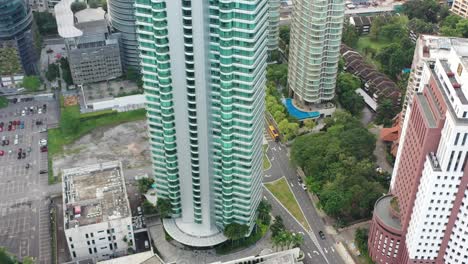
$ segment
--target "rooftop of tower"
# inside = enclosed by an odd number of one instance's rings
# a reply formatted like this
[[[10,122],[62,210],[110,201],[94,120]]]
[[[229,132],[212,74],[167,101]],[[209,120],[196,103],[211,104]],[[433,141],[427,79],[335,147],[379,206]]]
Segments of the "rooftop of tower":
[[[65,225],[67,229],[79,226],[89,225],[93,224],[130,216],[130,207],[127,197],[125,185],[121,168],[119,162],[109,162],[105,163],[63,170],[63,193]]]

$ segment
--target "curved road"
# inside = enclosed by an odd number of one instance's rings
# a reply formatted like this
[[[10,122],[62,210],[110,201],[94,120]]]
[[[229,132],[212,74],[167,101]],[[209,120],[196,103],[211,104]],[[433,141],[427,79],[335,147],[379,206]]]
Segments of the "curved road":
[[[332,237],[325,232],[325,226],[323,220],[317,213],[306,191],[303,190],[298,181],[298,177],[297,173],[289,161],[289,149],[281,143],[277,143],[271,140],[270,136],[265,134],[269,146],[267,151],[267,155],[270,160],[271,167],[265,171],[264,182],[265,183],[274,181],[284,176],[287,180],[312,230],[307,236],[304,236],[304,242],[301,248],[306,255],[304,262],[306,264],[310,263],[345,264],[334,246],[335,242]],[[301,232],[306,233],[302,226],[275,200],[267,190],[264,190],[265,197],[272,205],[272,211],[273,215],[281,215],[286,227],[294,232]],[[326,240],[319,239],[318,231],[324,231]]]

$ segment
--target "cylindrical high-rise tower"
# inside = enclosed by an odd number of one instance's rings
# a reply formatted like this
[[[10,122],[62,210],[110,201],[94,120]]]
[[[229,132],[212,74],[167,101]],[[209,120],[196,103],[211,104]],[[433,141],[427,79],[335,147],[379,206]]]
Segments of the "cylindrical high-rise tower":
[[[138,44],[136,32],[136,26],[135,9],[134,5],[136,0],[108,0],[108,11],[112,27],[117,31],[121,33],[121,37],[120,39],[121,45],[122,59],[123,67],[125,71],[130,68],[137,70],[140,68],[139,61],[140,63],[139,57]]]
[[[164,219],[165,230],[176,240],[187,245],[201,247],[213,246],[226,240],[221,230],[227,225],[234,222],[254,227],[256,209],[261,199],[262,157],[262,141],[265,74],[267,51],[268,9],[267,0],[236,1],[232,0],[214,1],[196,1],[136,0],[137,29],[145,93],[147,100],[148,122],[155,180],[158,198],[168,198],[172,205],[172,219]]]
[[[28,4],[23,0],[0,0],[0,49],[8,48],[12,48],[16,49],[21,61],[21,64],[24,72],[29,75],[33,75],[38,73],[37,65],[38,55],[37,47],[35,47],[34,34],[33,29],[32,31],[33,21],[32,12]],[[12,74],[15,72],[10,72],[6,74]]]
[[[268,49],[270,52],[278,49],[279,35],[280,7],[280,0],[270,0],[268,1],[269,7],[269,15],[268,42]]]
[[[309,105],[329,101],[334,98],[335,92],[336,77],[340,52],[341,37],[343,25],[345,5],[343,0],[295,0],[292,15],[288,75],[288,83],[291,95],[299,106],[305,107]]]

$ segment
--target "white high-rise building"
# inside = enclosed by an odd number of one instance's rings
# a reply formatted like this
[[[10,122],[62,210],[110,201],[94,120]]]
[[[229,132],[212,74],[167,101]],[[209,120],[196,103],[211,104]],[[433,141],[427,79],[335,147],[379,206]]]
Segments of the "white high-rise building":
[[[194,1],[136,0],[137,31],[147,108],[150,140],[157,196],[169,200],[172,206],[172,218],[164,220],[164,226],[167,233],[182,244],[199,247],[213,246],[226,240],[222,232],[225,226],[234,222],[254,227],[257,207],[261,199],[262,157],[262,143],[265,73],[267,52],[268,0],[252,0],[248,1],[228,0]]]
[[[289,89],[291,97],[293,97],[296,104],[303,108],[307,108],[314,104],[318,104],[330,101],[335,97],[335,88],[339,57],[342,31],[344,18],[345,4],[345,0],[294,0],[291,27],[291,33],[289,57],[288,80]]]

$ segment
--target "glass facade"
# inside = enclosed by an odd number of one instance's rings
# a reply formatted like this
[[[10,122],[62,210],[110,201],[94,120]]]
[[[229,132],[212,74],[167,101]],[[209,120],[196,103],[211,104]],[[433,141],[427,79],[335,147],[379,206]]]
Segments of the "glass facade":
[[[324,102],[332,100],[335,94],[336,76],[337,72],[345,7],[345,0],[296,0],[294,4],[291,27],[291,34],[289,58],[288,84],[291,92],[296,100],[303,104]]]
[[[135,17],[135,0],[108,0],[108,5],[110,20],[113,28],[117,31],[121,33],[121,39],[120,37],[122,56],[122,60],[123,66],[125,70],[129,68],[140,69],[139,60],[138,44],[136,32]]]
[[[29,75],[36,74],[38,73],[37,68],[38,52],[35,46],[35,35],[32,27],[33,23],[32,12],[25,0],[0,0],[0,48],[11,47],[17,49],[24,72]]]
[[[178,2],[137,0],[136,5],[137,30],[145,93],[147,100],[148,120],[155,179],[158,197],[168,198],[172,203],[173,217],[201,226],[210,224],[221,230],[229,223],[236,222],[253,227],[256,209],[261,198],[262,156],[262,140],[265,74],[268,37],[268,4],[266,0],[237,1],[210,0],[193,6],[192,1],[182,0]]]
[[[270,0],[268,1],[269,7],[269,19],[268,40],[268,47],[269,51],[273,51],[278,49],[279,33],[280,10],[280,0]]]

